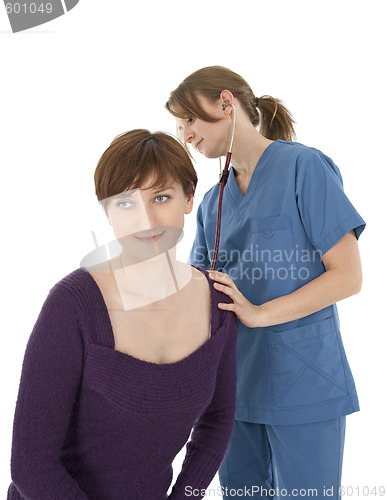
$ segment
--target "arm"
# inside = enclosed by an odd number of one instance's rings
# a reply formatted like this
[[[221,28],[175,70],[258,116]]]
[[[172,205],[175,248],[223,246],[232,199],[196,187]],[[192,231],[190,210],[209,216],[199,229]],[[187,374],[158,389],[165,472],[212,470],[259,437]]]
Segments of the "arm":
[[[360,257],[357,240],[354,231],[350,230],[340,241],[324,254],[322,258],[326,271],[321,275],[289,295],[283,296],[268,302],[257,308],[256,320],[259,326],[270,326],[298,319],[309,315],[357,293],[360,291],[362,282],[362,273]]]
[[[222,285],[214,286],[228,295],[235,303],[231,305],[219,305],[220,308],[233,310],[241,321],[248,327],[264,327],[284,323],[307,316],[333,304],[360,291],[362,278],[361,266],[357,240],[366,225],[343,191],[341,175],[337,167],[330,158],[315,150],[306,149],[297,159],[294,194],[301,223],[312,246],[321,253],[325,271],[319,276],[290,294],[280,297],[258,306],[247,301],[228,277],[219,273],[214,276]]]
[[[83,344],[80,333],[73,299],[62,286],[57,285],[51,291],[46,300],[29,340],[24,359],[14,422],[12,447],[11,470],[13,484],[24,498],[30,500],[51,500],[55,499],[78,500],[87,500],[87,496],[81,490],[77,483],[68,473],[60,460],[61,454],[82,372]]]
[[[232,431],[235,413],[236,371],[236,336],[237,330],[236,319],[233,314],[228,314],[227,323],[227,339],[218,368],[216,386],[213,398],[206,410],[196,423],[192,433],[191,439],[187,445],[187,452],[183,463],[182,469],[167,500],[179,500],[187,498],[203,498],[205,489],[207,488],[217,471],[225,454]],[[193,490],[197,490],[197,495],[192,494]]]
[[[259,306],[251,304],[239,291],[228,275],[217,272],[210,273],[211,278],[215,279],[220,283],[215,283],[214,287],[225,293],[233,300],[233,304],[225,304],[221,303],[217,306],[222,309],[234,311],[243,324],[251,328],[275,325],[295,320],[312,314],[332,304],[359,292],[361,288],[362,276],[360,256],[356,236],[352,229],[343,238],[324,254],[322,258],[326,272],[290,294],[276,298]]]

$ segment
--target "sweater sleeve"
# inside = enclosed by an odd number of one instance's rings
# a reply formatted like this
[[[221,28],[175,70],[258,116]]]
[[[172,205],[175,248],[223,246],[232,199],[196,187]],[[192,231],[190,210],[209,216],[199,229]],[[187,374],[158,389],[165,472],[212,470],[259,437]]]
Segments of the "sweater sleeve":
[[[188,498],[203,498],[206,489],[215,475],[224,457],[232,432],[235,414],[236,376],[236,342],[237,332],[236,315],[228,311],[226,320],[227,340],[219,363],[215,390],[213,398],[203,414],[197,421],[192,432],[191,438],[186,447],[186,455],[180,473],[167,500],[182,500]]]
[[[61,462],[61,454],[82,372],[83,356],[83,343],[77,313],[75,300],[65,287],[57,284],[50,292],[44,304],[28,342],[24,358],[14,421],[13,432],[11,466],[12,483],[8,493],[8,499],[47,500],[59,499],[74,500],[86,500],[87,496],[69,474]]]

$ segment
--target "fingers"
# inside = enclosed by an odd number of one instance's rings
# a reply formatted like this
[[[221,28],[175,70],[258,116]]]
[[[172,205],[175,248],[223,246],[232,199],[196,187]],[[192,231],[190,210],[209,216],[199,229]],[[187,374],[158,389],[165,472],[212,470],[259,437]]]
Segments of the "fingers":
[[[239,297],[240,293],[238,289],[228,274],[215,271],[211,271],[209,274],[210,278],[215,281],[213,285],[214,288],[228,296],[233,302],[231,303],[218,303],[218,308],[223,310],[236,311],[236,307],[240,300]]]
[[[223,310],[234,311],[235,311],[235,304],[233,303],[218,303],[218,308]]]
[[[256,306],[250,303],[239,290],[228,274],[217,271],[210,271],[209,276],[214,282],[213,287],[227,295],[233,301],[230,303],[218,303],[218,308],[224,310],[234,312],[241,322],[246,326],[252,328],[256,326],[256,314],[257,316]]]
[[[229,287],[230,286],[223,285],[219,283],[215,282],[214,284],[214,288],[215,288],[226,295],[232,300],[235,302],[237,298],[237,296],[236,291]]]
[[[213,271],[209,271],[209,275],[211,279],[216,280],[220,280],[226,278],[224,277],[228,277],[228,274],[218,271],[214,270]]]
[[[209,277],[213,280],[224,284],[235,289],[236,289],[236,286],[233,281],[229,276],[228,274],[217,271],[212,271],[209,273]]]
[[[237,287],[233,281],[228,274],[217,271],[212,271],[208,274],[210,278],[215,281],[214,288],[225,294],[229,296],[232,301],[237,301],[239,296],[241,295]]]

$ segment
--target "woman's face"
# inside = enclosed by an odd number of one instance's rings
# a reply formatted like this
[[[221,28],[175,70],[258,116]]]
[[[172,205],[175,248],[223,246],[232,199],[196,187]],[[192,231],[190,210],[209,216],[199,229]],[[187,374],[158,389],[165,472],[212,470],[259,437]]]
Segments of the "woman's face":
[[[228,151],[230,143],[232,131],[232,116],[229,111],[226,112],[221,108],[224,103],[222,99],[218,99],[214,104],[202,97],[199,97],[198,100],[201,105],[210,115],[220,120],[216,122],[207,122],[195,117],[183,118],[176,118],[177,128],[184,141],[191,144],[194,148],[208,158],[215,158],[226,155]]]
[[[184,192],[181,184],[171,179],[163,188],[148,188],[152,185],[153,179],[149,179],[147,183],[139,189],[129,190],[109,198],[106,209],[109,222],[112,226],[115,236],[125,250],[131,254],[137,260],[145,260],[165,252],[175,246],[182,232],[184,224],[184,215],[191,212],[193,204],[193,195],[187,196]]]

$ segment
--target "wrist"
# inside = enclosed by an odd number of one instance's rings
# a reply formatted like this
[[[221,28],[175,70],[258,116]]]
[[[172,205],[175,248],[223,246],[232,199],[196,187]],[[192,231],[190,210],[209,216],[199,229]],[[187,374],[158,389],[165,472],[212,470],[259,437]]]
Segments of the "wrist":
[[[264,327],[271,326],[272,324],[272,320],[270,314],[270,308],[268,308],[266,303],[263,304],[259,306],[255,306],[256,308],[256,316],[255,327]]]

